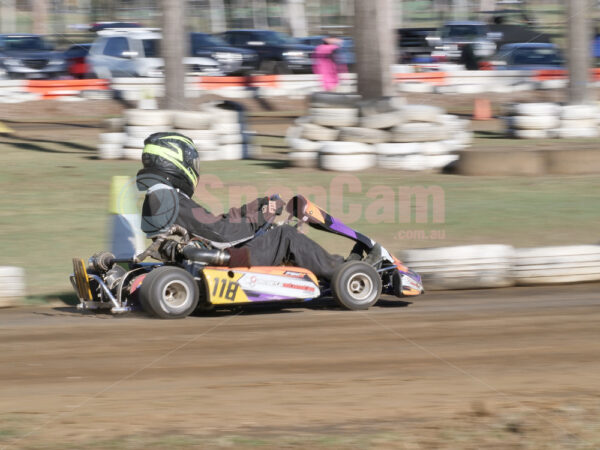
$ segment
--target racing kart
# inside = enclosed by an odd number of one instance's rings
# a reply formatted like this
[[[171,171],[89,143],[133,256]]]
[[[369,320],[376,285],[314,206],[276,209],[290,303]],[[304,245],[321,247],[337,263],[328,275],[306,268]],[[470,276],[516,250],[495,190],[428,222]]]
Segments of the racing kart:
[[[375,304],[383,293],[398,297],[417,296],[424,292],[420,276],[406,267],[386,250],[382,248],[380,260],[372,264],[360,260],[347,261],[338,268],[330,282],[320,280],[310,271],[304,268],[286,265],[267,267],[228,267],[226,253],[197,238],[191,238],[185,229],[175,225],[168,232],[153,238],[153,242],[144,252],[129,259],[117,259],[109,252],[101,252],[92,256],[86,265],[82,259],[73,259],[74,273],[69,277],[80,301],[78,308],[82,310],[107,309],[116,314],[135,310],[140,307],[149,314],[164,319],[183,318],[198,310],[236,307],[244,304],[279,301],[307,301],[331,295],[343,309],[364,310]],[[347,226],[304,197],[296,196],[287,203],[288,223],[294,222],[297,227],[306,225],[349,238],[369,250],[376,244],[373,240]],[[257,235],[276,225],[271,220],[258,230]],[[161,262],[144,262],[149,257]]]

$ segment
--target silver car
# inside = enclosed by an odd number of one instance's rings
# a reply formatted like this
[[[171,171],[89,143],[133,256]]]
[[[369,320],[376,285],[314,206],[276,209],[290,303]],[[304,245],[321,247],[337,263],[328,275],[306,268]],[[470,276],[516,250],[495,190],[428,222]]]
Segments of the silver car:
[[[117,77],[162,77],[164,73],[164,61],[161,55],[161,44],[162,36],[159,32],[140,29],[132,29],[130,30],[106,30],[94,41],[86,60],[96,77],[109,79]],[[193,75],[222,75],[218,62],[211,58],[203,57],[185,57],[183,61],[186,69],[186,74]]]

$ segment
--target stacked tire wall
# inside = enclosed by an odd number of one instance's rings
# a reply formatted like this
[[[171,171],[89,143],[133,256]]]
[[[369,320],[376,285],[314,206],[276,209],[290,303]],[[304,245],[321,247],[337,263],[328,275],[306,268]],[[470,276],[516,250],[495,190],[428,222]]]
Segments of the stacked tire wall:
[[[243,129],[243,115],[238,111],[223,107],[217,103],[203,104],[200,111],[179,111],[134,109],[126,110],[121,121],[112,121],[110,125],[113,130],[109,132],[100,134],[98,152],[100,159],[123,159],[140,160],[146,138],[150,135],[157,132],[178,132],[193,140],[200,155],[201,160],[205,161],[241,159],[258,153],[257,147],[251,144],[251,135]]]
[[[441,108],[424,105],[406,105],[401,98],[389,98],[365,102],[357,94],[317,93],[311,96],[309,114],[299,119],[288,130],[286,137],[290,150],[288,157],[291,165],[301,167],[319,167],[326,170],[341,171],[359,171],[375,166],[403,170],[439,170],[458,159],[456,151],[466,148],[471,143],[472,135],[468,130],[469,122],[445,113]]]
[[[530,248],[515,248],[505,245],[475,245],[402,251],[398,254],[406,265],[421,275],[426,290],[467,289],[495,288],[519,285],[542,285],[600,281],[600,245],[585,245]]]
[[[600,136],[600,109],[594,105],[561,105],[554,103],[516,103],[508,106],[505,119],[507,134],[512,137],[524,139],[567,138],[594,138]]]

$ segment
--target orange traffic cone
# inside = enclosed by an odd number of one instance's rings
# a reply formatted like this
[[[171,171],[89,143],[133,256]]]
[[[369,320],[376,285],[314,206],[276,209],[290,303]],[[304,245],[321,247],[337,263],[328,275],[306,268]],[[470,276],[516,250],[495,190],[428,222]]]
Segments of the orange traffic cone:
[[[491,103],[488,98],[476,98],[474,102],[473,115],[473,120],[489,120],[492,118]]]

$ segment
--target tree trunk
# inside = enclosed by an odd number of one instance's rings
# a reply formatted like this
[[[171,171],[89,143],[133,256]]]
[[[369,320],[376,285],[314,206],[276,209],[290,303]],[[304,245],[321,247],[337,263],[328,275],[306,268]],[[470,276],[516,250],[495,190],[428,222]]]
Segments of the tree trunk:
[[[254,28],[263,29],[268,28],[268,24],[267,7],[266,0],[252,0],[252,11]]]
[[[590,10],[588,0],[569,0],[568,5],[568,65],[570,77],[568,91],[568,99],[570,104],[582,104],[591,100],[588,91],[587,87],[589,79],[590,61],[590,24],[588,17]]]
[[[48,22],[47,5],[47,0],[33,0],[33,23],[32,32],[35,34],[47,34],[47,28],[46,26]]]
[[[211,33],[220,33],[226,31],[225,11],[224,0],[209,0],[210,15],[211,21]]]
[[[15,0],[5,0],[0,2],[0,32],[5,33],[16,33],[16,17],[15,8],[16,10]]]
[[[305,0],[287,0],[288,10],[289,24],[292,36],[297,37],[307,36],[307,29],[305,7]]]
[[[184,56],[187,55],[187,50],[189,43],[185,36],[186,32],[184,26],[181,26],[185,23],[184,10],[184,0],[162,0],[162,5],[163,35],[161,52],[164,60],[165,80],[165,96],[163,100],[163,107],[167,109],[186,109],[185,92],[185,69],[183,63]]]
[[[392,25],[393,17],[392,13],[391,0],[373,0],[367,1],[355,0],[354,30],[355,48],[357,62],[356,66],[358,79],[358,91],[365,99],[370,99],[393,95],[391,66],[395,60],[394,53],[394,43]]]

